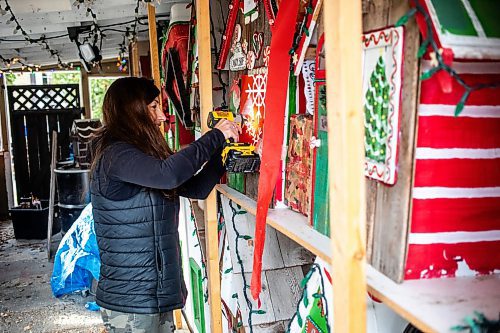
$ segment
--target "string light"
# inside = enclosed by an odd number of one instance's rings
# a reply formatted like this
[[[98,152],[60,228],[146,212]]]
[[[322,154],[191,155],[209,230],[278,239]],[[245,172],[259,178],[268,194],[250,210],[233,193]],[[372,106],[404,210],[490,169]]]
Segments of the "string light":
[[[97,21],[97,16],[90,6],[94,4],[95,0],[75,0],[72,5],[78,8],[85,4],[87,7],[87,16],[92,16],[93,22],[91,35],[85,39],[93,38],[94,46],[99,39],[102,47],[102,39],[107,36],[103,33],[106,31],[121,31],[111,28],[113,27],[133,23],[131,28],[126,26],[124,41],[118,45],[120,53],[118,57],[121,64],[120,71],[127,72],[128,62],[125,55],[127,50],[126,39],[132,42],[136,41],[139,32],[143,32],[148,30],[138,30],[138,24],[145,24],[139,21],[143,19],[139,17],[139,12],[140,2],[149,3],[153,1],[141,0],[137,0],[135,9],[134,10],[135,16],[133,20],[112,24],[100,26]],[[12,16],[5,22],[8,24],[15,23],[14,34],[18,34],[19,32],[23,35],[23,39],[10,39],[0,38],[1,42],[16,42],[25,41],[30,44],[37,44],[41,46],[41,50],[49,52],[51,57],[55,57],[57,61],[57,66],[61,69],[74,69],[73,63],[64,63],[62,60],[58,51],[50,47],[48,40],[68,37],[68,33],[49,37],[43,35],[39,38],[31,38],[29,34],[21,26],[10,6],[8,0],[4,0],[5,7],[0,6],[0,15],[5,15],[9,14]],[[16,63],[11,60],[14,58],[8,59],[0,56],[0,60],[9,68]],[[24,68],[33,71],[41,68],[41,65],[29,65],[24,63]]]
[[[316,292],[312,295],[314,299],[321,299],[324,306],[325,320],[327,328],[327,332],[331,332],[328,317],[328,306],[327,299],[325,293],[324,280],[323,275],[321,272],[321,267],[316,263],[314,263],[309,271],[301,282],[301,286],[303,289],[303,293],[302,297],[304,306],[307,309],[309,303],[308,296],[307,285],[309,281],[315,272],[319,274],[320,278],[321,292]],[[286,332],[290,332],[291,325],[295,317],[297,317],[297,322],[300,327],[302,327],[303,319],[300,314],[300,306],[301,302],[297,303],[296,311],[294,315],[289,322],[288,327]]]
[[[25,40],[31,44],[38,44],[43,46],[52,56],[56,57],[59,68],[66,68],[66,69],[70,67],[70,65],[66,63],[63,63],[57,50],[51,48],[45,39],[45,36],[43,36],[39,39],[32,39],[26,31],[21,25],[11,8],[8,2],[8,0],[4,0],[5,4],[5,8],[2,12],[2,16],[10,12],[11,18],[7,21],[7,25],[8,24],[15,21],[16,26],[14,32],[16,35],[19,30],[22,34],[24,36]]]
[[[0,60],[4,63],[8,70],[9,69],[10,69],[12,65],[19,64],[21,65],[21,69],[23,70],[27,69],[31,72],[39,70],[41,66],[39,65],[31,65],[24,62],[22,58],[18,57],[13,57],[9,59],[6,58],[1,55],[0,56]]]
[[[415,7],[412,8],[398,20],[395,26],[398,27],[406,24],[411,17],[415,16],[417,12],[423,16],[426,24],[426,38],[422,43],[417,53],[418,58],[421,58],[427,51],[429,47],[431,48],[433,57],[437,63],[430,69],[421,75],[421,80],[425,80],[430,78],[435,74],[441,70],[443,70],[449,74],[460,86],[464,88],[464,92],[460,100],[455,109],[455,116],[460,115],[464,108],[468,98],[472,92],[484,89],[492,89],[500,87],[500,82],[492,83],[480,83],[472,85],[466,83],[460,75],[452,68],[444,62],[442,54],[442,49],[439,48],[434,38],[431,19],[429,15],[422,6],[418,0],[415,0]]]

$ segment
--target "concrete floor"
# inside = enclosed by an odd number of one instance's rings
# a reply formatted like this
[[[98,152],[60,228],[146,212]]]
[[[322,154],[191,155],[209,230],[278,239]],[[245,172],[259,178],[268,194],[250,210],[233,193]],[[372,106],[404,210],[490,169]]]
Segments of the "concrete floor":
[[[51,332],[63,332],[100,333],[105,332],[102,323],[99,312],[92,312],[84,308],[86,303],[94,300],[92,296],[83,297],[80,293],[56,299],[52,294],[50,284],[53,263],[47,261],[46,240],[15,240],[11,221],[0,221],[0,333],[30,332],[34,333]],[[61,237],[57,234],[53,244],[54,252]]]

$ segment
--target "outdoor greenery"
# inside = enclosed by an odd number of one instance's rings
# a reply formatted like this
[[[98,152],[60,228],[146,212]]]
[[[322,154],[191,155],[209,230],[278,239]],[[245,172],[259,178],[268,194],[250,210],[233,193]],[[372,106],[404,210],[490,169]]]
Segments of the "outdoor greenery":
[[[91,78],[89,81],[90,85],[91,105],[91,118],[97,118],[102,119],[102,106],[105,94],[108,88],[117,78]]]
[[[81,84],[81,75],[79,71],[53,71],[55,72],[21,73],[23,74],[15,73],[7,73],[5,74],[7,85],[15,85],[30,84],[33,79],[32,75],[36,76],[34,79],[37,84],[42,84],[42,82],[46,82],[48,84]],[[91,77],[89,80],[89,84],[91,108],[91,118],[102,118],[102,105],[106,91],[111,84],[116,78],[114,77]]]
[[[79,72],[54,72],[50,74],[49,79],[49,84],[79,84],[81,80],[81,77]]]

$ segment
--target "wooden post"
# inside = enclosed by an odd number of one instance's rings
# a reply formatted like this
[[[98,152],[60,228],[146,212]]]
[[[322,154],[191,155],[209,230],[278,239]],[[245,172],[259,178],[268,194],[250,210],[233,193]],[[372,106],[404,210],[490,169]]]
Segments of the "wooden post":
[[[156,86],[161,90],[160,66],[159,62],[158,47],[157,39],[156,20],[156,12],[154,4],[150,3],[148,5],[148,21],[150,49],[151,63],[152,75]],[[160,93],[159,104],[162,109],[162,99]],[[159,127],[164,135],[164,126],[162,125]]]
[[[137,77],[141,76],[140,75],[139,54],[138,41],[131,43],[129,47],[129,56],[130,70],[131,76]]]
[[[51,151],[50,178],[50,182],[49,205],[49,211],[47,233],[47,253],[49,262],[51,258],[51,240],[53,225],[54,213],[55,197],[56,185],[55,176],[55,172],[57,157],[57,132],[52,130],[51,136],[52,140]]]
[[[216,192],[214,190],[205,201],[205,223],[206,241],[208,278],[211,326],[210,332],[222,332],[221,302],[220,289],[220,277],[218,247],[218,228],[217,223]],[[201,121],[203,133],[209,130],[206,121],[213,106],[212,95],[212,65],[211,52],[210,29],[210,11],[209,0],[196,0],[197,35],[198,43],[199,75],[200,82],[199,86],[200,92]]]
[[[8,110],[6,106],[6,97],[5,99],[6,88],[3,76],[0,80],[0,130],[2,137],[2,146],[0,149],[5,152],[9,152],[9,144],[7,124],[7,114]]]
[[[334,162],[329,163],[330,219],[331,223],[334,312],[334,332],[366,332],[366,320],[365,243],[365,188],[363,171],[364,153],[364,137],[362,103],[362,73],[361,50],[362,20],[361,1],[343,0],[329,0],[324,2],[325,33],[328,126],[329,160]]]
[[[148,3],[148,19],[149,35],[150,47],[151,61],[152,73],[153,79],[157,87],[161,87],[160,78],[160,70],[158,50],[157,36],[156,23],[156,12],[154,4]]]
[[[88,73],[84,70],[80,69],[82,82],[81,80],[82,88],[82,96],[85,113],[84,117],[87,119],[91,119],[92,118],[91,109],[90,94],[89,77]]]

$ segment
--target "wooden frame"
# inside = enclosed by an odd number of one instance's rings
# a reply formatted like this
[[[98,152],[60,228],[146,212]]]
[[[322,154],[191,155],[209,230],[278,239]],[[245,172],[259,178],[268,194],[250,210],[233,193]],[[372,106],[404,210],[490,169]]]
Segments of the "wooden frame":
[[[212,192],[205,201],[205,217],[207,261],[208,285],[210,309],[210,318],[211,332],[222,332],[222,317],[220,293],[220,278],[218,244],[217,208],[216,199],[216,191]],[[211,52],[210,29],[210,7],[209,0],[197,0],[196,5],[197,33],[198,43],[199,78],[201,119],[207,119],[209,114],[212,110],[212,65]],[[206,121],[201,121],[203,134],[209,130]]]

